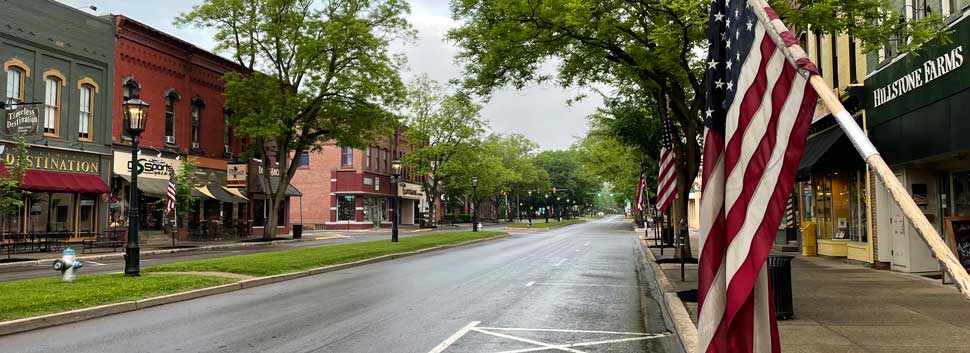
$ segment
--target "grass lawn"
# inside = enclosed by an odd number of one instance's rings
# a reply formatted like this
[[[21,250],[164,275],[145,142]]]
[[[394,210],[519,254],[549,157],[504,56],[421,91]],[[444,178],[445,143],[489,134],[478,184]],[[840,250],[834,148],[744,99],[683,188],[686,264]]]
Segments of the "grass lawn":
[[[234,279],[219,277],[172,274],[144,274],[140,277],[126,278],[119,274],[84,275],[83,268],[75,284],[60,284],[60,278],[52,273],[51,277],[4,282],[0,282],[0,315],[0,321],[4,321],[120,302],[142,299],[234,282]]]
[[[585,221],[581,219],[575,219],[559,221],[551,221],[547,223],[542,219],[533,219],[533,223],[531,228],[535,229],[538,228],[548,228],[557,227],[581,223]],[[507,228],[526,229],[530,228],[528,223],[517,223],[509,226]]]
[[[234,273],[257,276],[266,276],[301,271],[325,266],[352,262],[390,254],[414,251],[438,246],[455,244],[473,240],[493,237],[505,234],[501,232],[447,232],[409,237],[402,237],[398,243],[393,243],[388,240],[345,244],[263,253],[233,256],[214,259],[181,262],[150,267],[144,270],[152,272],[171,272],[212,271]]]

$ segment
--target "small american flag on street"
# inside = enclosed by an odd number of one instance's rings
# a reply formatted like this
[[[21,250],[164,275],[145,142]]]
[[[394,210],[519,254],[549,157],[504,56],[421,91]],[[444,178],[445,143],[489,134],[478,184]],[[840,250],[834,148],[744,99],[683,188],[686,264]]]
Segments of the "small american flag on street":
[[[167,197],[166,214],[170,214],[175,211],[176,205],[176,190],[174,182],[174,175],[170,175],[169,181],[167,189]]]
[[[635,210],[639,211],[643,211],[643,194],[645,190],[645,176],[641,173],[639,180],[636,197],[635,198]]]
[[[781,352],[765,264],[776,231],[783,217],[798,165],[805,143],[818,95],[809,85],[808,74],[818,72],[772,9],[762,0],[713,0],[709,17],[709,55],[706,64],[706,102],[700,221],[700,250],[698,276],[698,352],[712,353],[743,352],[762,353]]]
[[[669,119],[663,119],[663,129],[661,139],[661,147],[659,163],[658,188],[657,191],[657,210],[664,213],[677,195],[677,160],[673,150],[672,141],[671,137],[673,132]]]

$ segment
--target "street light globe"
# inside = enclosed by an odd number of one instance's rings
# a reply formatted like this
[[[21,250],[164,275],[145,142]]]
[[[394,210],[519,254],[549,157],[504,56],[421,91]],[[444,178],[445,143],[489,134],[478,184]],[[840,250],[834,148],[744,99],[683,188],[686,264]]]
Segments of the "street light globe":
[[[128,121],[128,125],[126,128],[134,135],[138,135],[144,131],[146,127],[148,118],[149,104],[138,98],[134,98],[128,100],[123,103],[123,112]]]
[[[473,187],[477,187],[478,181],[478,177],[472,177],[472,185]]]
[[[402,164],[400,160],[396,159],[394,161],[393,159],[391,166],[393,175],[396,176],[400,176],[401,172]]]

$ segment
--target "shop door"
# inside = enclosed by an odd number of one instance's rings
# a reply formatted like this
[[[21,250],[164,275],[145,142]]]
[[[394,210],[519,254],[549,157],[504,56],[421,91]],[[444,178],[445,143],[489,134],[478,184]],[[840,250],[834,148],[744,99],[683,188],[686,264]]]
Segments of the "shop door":
[[[909,268],[908,246],[907,229],[907,221],[900,208],[894,201],[891,201],[891,221],[892,240],[892,267]],[[901,177],[897,174],[897,178]]]
[[[374,197],[367,197],[364,202],[364,211],[365,221],[372,223],[374,228],[380,228],[381,222],[386,219],[386,199]]]

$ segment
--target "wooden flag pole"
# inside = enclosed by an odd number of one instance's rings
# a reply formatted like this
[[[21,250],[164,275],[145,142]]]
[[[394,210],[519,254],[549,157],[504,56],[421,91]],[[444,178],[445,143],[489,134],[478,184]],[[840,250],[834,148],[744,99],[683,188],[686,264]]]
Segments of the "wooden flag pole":
[[[833,113],[840,126],[868,164],[883,183],[890,194],[905,215],[912,223],[936,259],[940,261],[946,271],[954,280],[954,285],[970,300],[970,275],[960,263],[947,245],[916,204],[910,195],[854,120],[821,77],[817,75],[811,75],[810,81],[829,111]]]
[[[885,186],[906,217],[910,220],[933,255],[942,264],[945,271],[953,278],[955,286],[966,298],[970,299],[970,275],[952,252],[915,203],[905,188],[882,158],[878,151],[821,76],[812,74],[798,66],[796,57],[807,57],[797,43],[787,45],[780,35],[789,31],[780,20],[769,18],[766,10],[769,6],[766,0],[747,0],[748,5],[754,10],[769,36],[783,52],[790,64],[795,65],[801,75],[808,76],[809,82],[816,91],[828,110],[832,113],[841,128],[863,158]]]

